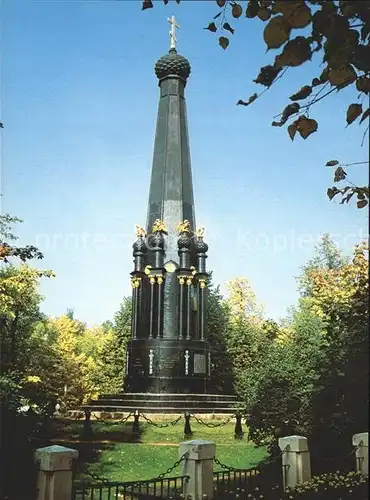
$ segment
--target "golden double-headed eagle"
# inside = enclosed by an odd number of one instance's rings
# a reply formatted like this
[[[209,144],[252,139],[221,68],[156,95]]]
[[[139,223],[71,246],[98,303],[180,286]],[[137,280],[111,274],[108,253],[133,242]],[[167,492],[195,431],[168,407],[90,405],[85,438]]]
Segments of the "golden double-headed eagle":
[[[202,226],[196,231],[196,236],[199,238],[203,238],[205,233],[205,228],[206,227]]]
[[[184,221],[179,224],[178,223],[177,230],[179,233],[184,232],[191,232],[191,226],[189,221],[188,220],[184,220]]]
[[[161,220],[160,219],[156,219],[152,227],[152,231],[153,233],[158,232],[166,232],[166,227],[165,223]]]
[[[137,224],[136,225],[136,236],[139,237],[144,237],[145,239],[146,233],[145,229]]]

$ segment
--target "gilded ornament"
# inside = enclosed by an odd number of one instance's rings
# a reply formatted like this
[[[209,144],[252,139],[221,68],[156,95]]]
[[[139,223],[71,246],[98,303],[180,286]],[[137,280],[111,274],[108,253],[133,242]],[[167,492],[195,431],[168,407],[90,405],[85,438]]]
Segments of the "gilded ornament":
[[[155,276],[153,275],[149,275],[149,278],[150,284],[155,284]]]
[[[200,228],[196,231],[196,236],[199,238],[203,238],[205,233],[205,228],[204,226],[200,226],[202,227]]]
[[[162,284],[164,280],[162,276],[157,276],[157,282],[160,286]]]
[[[136,236],[139,237],[144,237],[146,236],[146,232],[145,229],[137,224],[136,225]]]
[[[147,275],[151,274],[150,273],[150,271],[152,267],[153,266],[147,265],[144,270],[144,273]]]
[[[139,288],[141,280],[141,278],[139,277],[135,277],[131,278],[131,283],[133,288]]]
[[[184,220],[184,221],[180,223],[177,227],[177,230],[179,233],[186,232],[190,233],[191,231],[191,226],[189,221],[188,220]]]
[[[185,282],[185,278],[182,276],[180,276],[178,277],[180,285],[183,285]]]
[[[196,268],[193,266],[191,266],[190,269],[192,271],[192,275],[195,276],[197,272]]]
[[[192,283],[192,278],[191,277],[187,277],[186,283],[189,287]]]
[[[199,279],[199,282],[200,288],[204,289],[207,286],[206,281],[205,279]]]
[[[166,228],[165,224],[162,220],[158,219],[156,219],[152,227],[152,231],[153,233],[158,232],[166,232]]]

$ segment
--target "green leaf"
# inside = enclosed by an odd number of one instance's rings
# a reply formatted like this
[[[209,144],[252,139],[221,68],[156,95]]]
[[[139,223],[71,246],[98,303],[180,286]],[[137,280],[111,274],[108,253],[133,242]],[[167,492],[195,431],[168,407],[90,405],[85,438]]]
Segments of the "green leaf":
[[[257,93],[254,93],[248,100],[248,101],[239,100],[237,103],[237,105],[242,105],[247,106],[256,100],[258,96]]]
[[[242,14],[243,10],[241,5],[237,3],[234,3],[232,6],[232,16],[235,18],[239,18]]]
[[[212,22],[205,28],[203,28],[212,32],[216,32],[217,30],[217,28],[214,22]]]
[[[297,124],[297,130],[300,134],[303,139],[304,139],[308,138],[311,134],[317,131],[318,127],[318,123],[314,119],[310,119],[302,115],[297,119],[295,123]]]
[[[276,68],[270,65],[261,68],[259,74],[255,80],[252,80],[256,83],[258,83],[268,87],[270,87],[277,76],[281,70],[280,68]]]
[[[224,50],[228,47],[229,43],[229,39],[227,37],[221,36],[219,39],[219,44]]]
[[[307,98],[312,92],[312,88],[313,87],[305,85],[307,86],[302,87],[298,92],[290,97],[290,100],[295,101]]]
[[[288,133],[292,141],[294,140],[295,135],[297,131],[297,124],[295,123],[293,123],[289,125],[287,129],[288,131]]]
[[[142,5],[142,10],[145,10],[149,8],[153,8],[153,4],[152,0],[143,0]]]
[[[368,204],[368,200],[364,199],[366,200],[361,200],[357,201],[357,207],[361,209],[362,208],[363,208]]]
[[[284,48],[282,54],[278,55],[275,60],[275,66],[280,68],[285,66],[292,67],[298,66],[307,60],[311,59],[312,51],[308,39],[304,37],[299,36],[292,40],[287,43]]]
[[[257,14],[259,9],[260,8],[257,0],[249,0],[248,3],[246,11],[246,17],[248,18],[252,18],[256,17]]]
[[[365,119],[369,118],[370,114],[370,108],[368,108],[363,114],[360,121],[360,125]]]
[[[223,28],[228,31],[232,33],[233,35],[235,30],[231,27],[229,23],[228,24],[227,22],[223,24]]]
[[[349,125],[361,115],[363,110],[362,107],[362,105],[360,104],[355,103],[350,105],[347,110],[347,117],[346,115],[347,124]]]
[[[328,79],[332,86],[337,86],[343,88],[348,85],[356,81],[357,75],[355,71],[351,65],[346,65],[337,69],[330,69],[328,75]]]
[[[335,171],[334,176],[334,182],[339,182],[346,179],[346,173],[342,167],[338,167]]]
[[[257,17],[263,21],[266,21],[270,19],[271,15],[271,11],[266,7],[260,7],[257,13]]]
[[[289,25],[286,21],[283,16],[276,16],[270,20],[264,30],[264,40],[268,48],[269,49],[274,48],[278,48],[288,40],[290,33],[291,29]]]
[[[339,161],[337,160],[331,160],[327,162],[325,166],[329,166],[330,167],[335,166],[339,164]]]

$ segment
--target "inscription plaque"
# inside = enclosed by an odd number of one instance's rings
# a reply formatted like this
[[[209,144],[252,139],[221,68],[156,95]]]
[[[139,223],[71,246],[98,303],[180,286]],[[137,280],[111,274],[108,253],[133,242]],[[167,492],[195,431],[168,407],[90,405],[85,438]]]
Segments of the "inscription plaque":
[[[206,373],[206,364],[205,355],[201,354],[194,354],[194,374],[202,374]]]
[[[166,353],[165,351],[161,351],[158,365],[159,371],[159,375],[164,376],[168,376],[170,377],[176,375],[178,370],[178,366],[179,360],[178,353]]]

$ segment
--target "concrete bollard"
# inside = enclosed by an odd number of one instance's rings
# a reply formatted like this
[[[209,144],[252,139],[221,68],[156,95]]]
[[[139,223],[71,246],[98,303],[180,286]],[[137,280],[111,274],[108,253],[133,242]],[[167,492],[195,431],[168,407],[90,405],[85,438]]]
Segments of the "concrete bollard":
[[[307,438],[300,436],[289,436],[285,437],[279,438],[279,447],[282,452],[283,484],[285,489],[289,487],[291,488],[297,485],[310,480],[311,478],[311,471],[310,454],[308,449]]]
[[[78,451],[57,445],[53,445],[35,450],[35,459],[40,462],[38,474],[37,486],[38,490],[37,496],[37,500],[70,500],[72,491],[72,471],[73,459],[78,458]]]
[[[368,463],[368,431],[363,433],[358,433],[353,435],[352,442],[353,446],[356,447],[356,470],[362,474],[367,475],[369,474]]]
[[[214,498],[213,481],[213,461],[215,456],[216,446],[212,441],[197,439],[180,443],[179,452],[180,457],[189,452],[188,456],[182,463],[182,475],[187,475],[191,478],[184,483],[184,489],[183,493],[185,498],[190,498],[193,500],[204,500],[204,498],[211,500]]]

